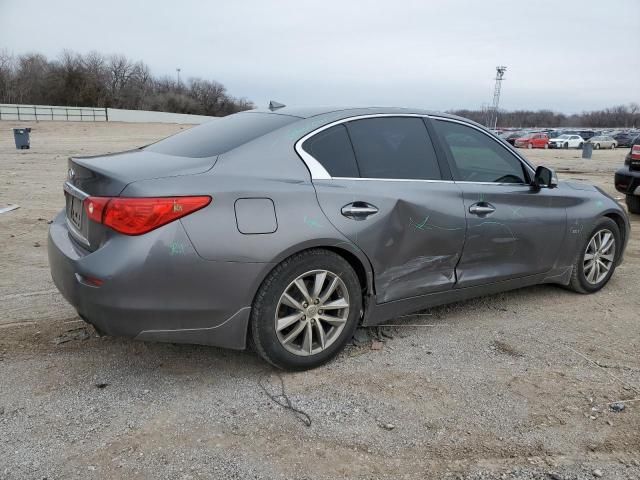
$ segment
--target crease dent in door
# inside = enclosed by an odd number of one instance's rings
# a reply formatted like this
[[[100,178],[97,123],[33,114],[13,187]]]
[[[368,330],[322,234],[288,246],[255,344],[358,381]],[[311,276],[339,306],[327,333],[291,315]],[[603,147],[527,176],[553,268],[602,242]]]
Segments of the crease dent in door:
[[[341,208],[348,203],[361,200],[351,193],[336,187],[331,195],[325,197],[316,185],[320,205],[328,220],[359,249],[365,252],[373,267],[376,285],[377,301],[379,303],[446,290],[456,283],[455,268],[459,259],[467,223],[462,215],[454,216],[449,214],[450,204],[446,205],[442,198],[438,201],[418,203],[379,192],[373,195],[360,195],[378,208],[378,212],[364,220],[355,220],[339,215],[328,215],[325,208]],[[344,203],[336,205],[337,197]]]

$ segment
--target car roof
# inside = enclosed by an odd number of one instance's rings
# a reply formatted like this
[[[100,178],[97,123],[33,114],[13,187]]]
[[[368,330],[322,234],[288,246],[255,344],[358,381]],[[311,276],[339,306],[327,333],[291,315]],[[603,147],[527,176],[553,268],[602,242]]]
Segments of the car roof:
[[[325,114],[334,113],[339,113],[345,118],[351,116],[371,114],[404,114],[435,115],[456,119],[462,119],[462,117],[440,112],[422,109],[405,107],[364,107],[342,106],[285,106],[285,107],[274,109],[273,111],[267,108],[263,109],[252,109],[245,112],[266,113],[294,116],[301,118],[309,118]],[[464,119],[466,122],[471,120]]]

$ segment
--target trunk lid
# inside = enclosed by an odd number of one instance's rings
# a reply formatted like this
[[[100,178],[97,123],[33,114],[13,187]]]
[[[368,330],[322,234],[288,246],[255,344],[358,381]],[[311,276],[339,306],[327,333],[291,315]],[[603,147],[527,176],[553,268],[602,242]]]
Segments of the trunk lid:
[[[68,163],[68,175],[64,187],[66,206],[67,225],[72,236],[88,250],[93,251],[100,247],[114,232],[110,229],[89,219],[84,209],[83,202],[87,196],[112,197],[119,196],[126,186],[133,182],[144,180],[167,177],[199,174],[210,170],[215,164],[217,157],[196,158],[172,156],[145,150],[133,150],[114,154],[85,157],[70,157]]]
[[[195,158],[171,156],[145,150],[133,150],[124,152],[99,156],[71,157],[68,163],[68,181],[72,186],[89,195],[96,196],[118,196],[128,184],[136,181],[173,176],[190,175],[206,172],[214,166],[217,157]]]

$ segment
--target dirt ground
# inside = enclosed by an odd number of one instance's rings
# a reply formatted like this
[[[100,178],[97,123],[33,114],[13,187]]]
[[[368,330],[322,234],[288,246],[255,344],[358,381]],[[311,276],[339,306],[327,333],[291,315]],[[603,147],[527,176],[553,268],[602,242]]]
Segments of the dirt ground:
[[[640,216],[634,216],[626,258],[606,288],[594,295],[581,296],[554,286],[539,286],[432,309],[427,315],[399,318],[395,328],[372,329],[335,361],[314,371],[280,375],[250,352],[235,352],[200,346],[144,343],[126,339],[95,336],[57,292],[50,278],[46,253],[47,222],[64,206],[62,186],[68,155],[112,152],[146,144],[185,127],[155,124],[88,124],[48,122],[32,124],[32,150],[16,151],[10,129],[18,124],[0,121],[0,206],[16,202],[21,208],[0,216],[0,479],[119,478],[237,478],[369,478],[566,478],[640,479],[640,232]],[[585,180],[613,194],[613,171],[622,163],[625,150],[595,152],[591,160],[581,160],[579,151],[536,150],[523,152],[534,162],[555,167],[561,179]],[[302,415],[278,406],[265,392],[280,395],[280,377],[292,405],[309,416],[310,427]],[[613,411],[610,402],[625,401],[623,411]]]

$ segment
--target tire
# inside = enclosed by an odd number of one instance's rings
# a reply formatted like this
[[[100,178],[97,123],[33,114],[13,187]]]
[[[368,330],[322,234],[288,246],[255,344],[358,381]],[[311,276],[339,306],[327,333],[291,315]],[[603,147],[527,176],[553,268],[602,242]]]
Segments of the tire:
[[[312,249],[293,255],[276,266],[262,283],[254,299],[250,322],[251,340],[258,354],[266,361],[279,368],[287,370],[303,370],[315,368],[334,358],[352,337],[358,324],[362,308],[362,291],[358,277],[348,262],[336,253],[322,249]],[[320,310],[322,302],[317,307],[312,303],[303,303],[308,307],[297,309],[284,298],[286,292],[301,308],[305,297],[295,283],[301,280],[311,298],[320,300],[330,290],[329,286],[335,281],[338,286],[325,301],[324,306],[342,300],[349,307],[338,309],[331,307],[332,315]],[[327,272],[319,295],[314,295],[313,289],[318,273]],[[277,319],[292,319],[304,314],[303,318],[290,322],[282,322],[287,326],[277,331],[276,325]],[[341,322],[337,324],[320,321],[319,317],[330,317]],[[321,344],[319,328],[323,333],[323,342],[328,342],[324,348]],[[312,341],[306,342],[307,337]]]
[[[564,149],[568,149],[569,148],[568,143],[564,143],[563,147]]]
[[[600,144],[598,143],[596,143],[594,147],[594,149],[599,150],[600,148]]]
[[[529,149],[533,149],[533,144],[531,143],[529,143],[527,147]]]
[[[584,147],[583,143],[579,143],[578,148],[579,149],[583,149],[583,145]]]
[[[612,150],[616,149],[616,146],[613,142],[610,147]]]
[[[575,292],[586,294],[597,292],[607,283],[615,271],[616,265],[622,245],[621,235],[617,223],[611,219],[606,217],[601,217],[594,226],[579,244],[579,248],[576,254],[574,261],[571,280],[568,287]],[[585,273],[585,255],[590,244],[595,235],[601,232],[607,232],[612,235],[615,243],[611,248],[610,253],[606,256],[613,255],[609,268],[606,274],[599,279],[594,275],[593,281],[590,281]],[[602,257],[607,263],[606,257]],[[588,270],[589,275],[592,270]]]
[[[548,147],[550,146],[546,143],[545,143],[543,148],[546,149],[550,148]]]
[[[631,195],[626,195],[626,204],[628,209],[630,213],[636,214],[640,214],[640,198],[639,196]]]

